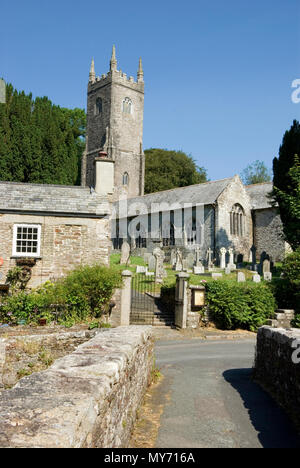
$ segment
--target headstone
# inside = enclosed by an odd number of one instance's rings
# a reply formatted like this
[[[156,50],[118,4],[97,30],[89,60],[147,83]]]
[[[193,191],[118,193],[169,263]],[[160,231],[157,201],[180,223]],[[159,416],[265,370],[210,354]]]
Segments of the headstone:
[[[225,273],[226,275],[231,274],[231,269],[228,267],[225,268]]]
[[[250,250],[250,259],[252,266],[252,271],[257,271],[256,258],[256,250],[257,250],[255,246],[253,244]]]
[[[213,252],[211,248],[210,247],[207,251],[207,255],[206,257],[208,269],[212,269],[213,267],[212,256]]]
[[[259,274],[255,274],[254,276],[253,274],[253,281],[257,283],[260,283],[261,282],[261,278]]]
[[[272,281],[272,273],[270,272],[264,272],[264,280],[267,281]]]
[[[161,283],[162,282],[164,277],[167,275],[163,265],[163,263],[165,255],[163,251],[158,247],[154,249],[153,254],[155,258],[156,262],[155,269],[155,280],[157,283]]]
[[[225,269],[226,267],[226,248],[222,247],[220,250],[220,255],[221,253],[220,260],[220,267],[221,269]]]
[[[137,265],[136,269],[136,273],[146,273],[147,271],[147,267],[143,266],[141,266]]]
[[[202,266],[201,255],[201,250],[198,246],[195,251],[196,257],[196,261],[195,266],[198,267],[202,267],[203,265]]]
[[[146,273],[145,273],[147,277],[154,276],[155,273],[153,272],[146,271]]]
[[[194,266],[193,269],[194,274],[198,275],[198,274],[200,275],[205,273],[205,271],[204,266]]]
[[[192,252],[188,254],[186,258],[186,265],[187,269],[192,269],[193,267],[195,262],[194,257],[194,252],[193,254]]]
[[[271,271],[270,267],[271,269],[270,261],[269,259],[265,259],[263,262],[262,267],[262,273],[268,273]]]
[[[170,261],[172,268],[173,268],[176,263],[176,251],[177,250],[173,249],[171,251]]]
[[[242,272],[238,272],[237,279],[238,282],[244,282],[246,281],[245,274]]]
[[[121,251],[121,255],[120,264],[123,265],[127,265],[129,261],[130,255],[130,246],[126,240],[124,240],[122,244]]]
[[[212,273],[211,276],[214,280],[216,280],[220,278],[222,278],[223,274],[221,273]]]
[[[156,261],[154,255],[152,255],[149,257],[148,264],[148,270],[153,271],[155,270]]]
[[[151,255],[150,253],[146,252],[146,254],[145,252],[143,256],[144,262],[148,264],[149,260],[149,259]]]
[[[229,268],[232,270],[235,270],[236,268],[236,266],[234,262],[234,255],[233,248],[229,248],[228,250],[229,254],[229,262],[227,266]]]
[[[176,249],[176,255],[175,270],[178,271],[182,271],[183,269],[183,263],[182,254],[180,250],[181,249]]]

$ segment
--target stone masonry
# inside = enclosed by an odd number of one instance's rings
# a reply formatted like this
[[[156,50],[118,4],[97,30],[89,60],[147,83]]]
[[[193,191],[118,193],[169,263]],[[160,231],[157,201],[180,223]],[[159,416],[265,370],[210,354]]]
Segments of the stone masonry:
[[[58,360],[47,370],[23,378],[10,390],[3,391],[0,396],[0,448],[113,448],[128,447],[133,424],[136,418],[136,414],[150,380],[153,363],[153,342],[150,327],[132,326],[112,329],[96,335],[96,337],[78,347],[73,353]]]

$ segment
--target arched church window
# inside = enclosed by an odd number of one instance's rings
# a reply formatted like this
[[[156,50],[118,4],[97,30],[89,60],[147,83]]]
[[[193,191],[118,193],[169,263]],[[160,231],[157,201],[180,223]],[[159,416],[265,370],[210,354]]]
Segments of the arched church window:
[[[130,98],[126,97],[123,101],[122,108],[123,113],[130,114],[132,113],[132,102]]]
[[[129,183],[129,176],[127,172],[126,171],[123,175],[122,180],[122,184],[124,185],[128,185]]]
[[[102,100],[99,96],[96,100],[95,107],[95,115],[98,115],[102,113]]]
[[[234,204],[230,213],[230,234],[233,235],[241,237],[244,235],[245,229],[245,217],[244,210],[240,204]]]

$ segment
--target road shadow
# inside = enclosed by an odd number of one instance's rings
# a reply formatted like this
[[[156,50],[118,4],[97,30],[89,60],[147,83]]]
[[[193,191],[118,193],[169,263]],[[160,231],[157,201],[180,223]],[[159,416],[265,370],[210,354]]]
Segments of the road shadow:
[[[241,369],[232,369],[226,370],[223,374],[224,379],[239,393],[243,401],[244,406],[248,411],[251,422],[258,433],[258,438],[263,448],[300,448],[300,437],[290,420],[286,414],[266,391],[265,391],[256,383],[252,379],[253,370],[248,368]]]

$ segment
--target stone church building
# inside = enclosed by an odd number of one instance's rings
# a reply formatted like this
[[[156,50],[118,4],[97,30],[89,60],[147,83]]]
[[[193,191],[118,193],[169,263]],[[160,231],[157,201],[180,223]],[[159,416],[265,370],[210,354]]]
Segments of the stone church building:
[[[167,250],[174,246],[181,247],[183,251],[193,251],[200,247],[204,263],[207,250],[211,248],[217,258],[220,247],[233,248],[236,256],[248,261],[251,247],[255,245],[257,258],[263,252],[267,252],[275,261],[284,258],[286,245],[282,238],[281,222],[275,208],[271,207],[267,196],[272,188],[271,184],[244,186],[238,176],[191,186],[144,195],[145,158],[143,148],[144,77],[141,59],[138,67],[137,80],[117,69],[116,53],[113,47],[109,73],[100,77],[96,76],[93,60],[91,65],[87,93],[87,125],[86,148],[82,161],[82,187],[0,182],[0,283],[5,284],[7,272],[15,266],[21,266],[30,279],[28,285],[33,287],[49,279],[57,278],[78,265],[99,262],[108,265],[112,248],[119,249],[125,238],[131,243],[132,248],[142,252],[151,251],[159,244]]]

